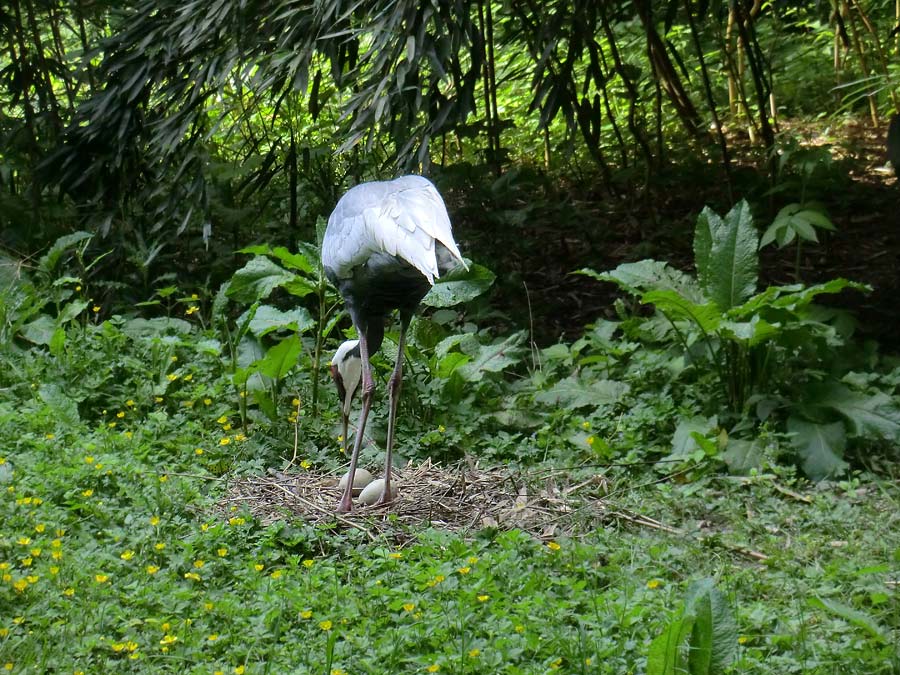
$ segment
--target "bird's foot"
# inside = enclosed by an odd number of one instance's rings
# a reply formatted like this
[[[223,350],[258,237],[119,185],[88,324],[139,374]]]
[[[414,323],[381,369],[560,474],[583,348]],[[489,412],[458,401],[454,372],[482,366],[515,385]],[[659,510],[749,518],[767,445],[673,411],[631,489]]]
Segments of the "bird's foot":
[[[340,514],[350,513],[352,510],[352,501],[349,496],[346,492],[342,497],[337,506],[336,512]]]

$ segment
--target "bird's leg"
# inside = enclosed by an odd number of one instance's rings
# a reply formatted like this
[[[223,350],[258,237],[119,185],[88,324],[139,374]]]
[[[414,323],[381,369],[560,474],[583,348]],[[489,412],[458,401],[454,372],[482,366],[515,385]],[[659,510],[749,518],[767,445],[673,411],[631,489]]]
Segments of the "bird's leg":
[[[388,383],[389,409],[384,478],[384,489],[375,504],[386,504],[391,502],[392,494],[390,485],[392,464],[392,452],[395,430],[395,424],[402,379],[402,365],[404,357],[405,334],[412,316],[401,315],[401,324],[398,342],[398,353],[396,363]]]
[[[359,343],[362,366],[362,377],[361,390],[362,405],[357,432],[354,441],[346,487],[337,507],[338,513],[346,513],[352,510],[353,483],[359,455],[364,435],[365,427],[371,404],[374,391],[374,385],[369,358],[368,346],[364,331],[359,330]],[[346,425],[344,443],[346,444]]]

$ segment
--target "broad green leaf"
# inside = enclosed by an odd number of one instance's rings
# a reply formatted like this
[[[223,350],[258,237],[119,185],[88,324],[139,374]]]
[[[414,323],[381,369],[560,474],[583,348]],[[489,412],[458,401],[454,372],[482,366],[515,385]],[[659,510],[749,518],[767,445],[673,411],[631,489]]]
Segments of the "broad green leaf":
[[[274,288],[285,284],[293,280],[296,275],[285,270],[267,258],[262,256],[251,259],[243,268],[234,273],[226,293],[228,297],[238,302],[251,303],[268,296]]]
[[[738,632],[733,613],[724,596],[715,586],[713,579],[706,578],[692,582],[686,594],[685,615],[693,618],[688,661],[688,669],[691,675],[715,675],[724,673],[737,657]]]
[[[261,337],[273,331],[283,329],[290,330],[302,334],[315,326],[315,322],[306,308],[299,307],[288,311],[282,311],[270,305],[261,305],[256,310],[249,324],[250,331],[257,337]],[[240,324],[244,317],[237,319]]]
[[[49,383],[45,383],[40,385],[37,391],[38,395],[42,402],[52,409],[54,418],[60,422],[67,423],[71,425],[75,425],[79,423],[80,417],[76,400],[70,397],[62,387],[56,384]]]
[[[685,654],[687,647],[687,642],[693,627],[693,618],[682,615],[670,622],[660,635],[656,637],[650,645],[648,652],[646,671],[647,675],[677,675],[687,672]]]
[[[264,357],[258,363],[259,373],[275,379],[282,379],[295,366],[302,349],[302,344],[298,335],[292,335],[269,349]]]
[[[73,300],[65,305],[62,309],[57,319],[57,323],[61,325],[77,317],[89,304],[88,300]]]
[[[456,370],[466,381],[476,382],[481,380],[485,372],[498,372],[519,362],[519,346],[524,338],[524,334],[520,332],[512,335],[502,342],[489,345],[483,345],[477,344],[477,348],[471,351],[464,349],[463,351],[471,356],[472,360]]]
[[[616,404],[629,390],[629,386],[625,383],[605,379],[599,380],[593,380],[574,374],[564,379],[559,381],[549,389],[538,393],[533,397],[536,402],[558,407],[576,409],[590,406],[595,407]]]
[[[758,273],[758,236],[754,227],[750,208],[746,201],[741,201],[722,219],[708,207],[703,210],[698,218],[694,241],[695,264],[704,294],[725,311],[744,302],[755,293]]]
[[[277,246],[273,248],[265,244],[247,247],[238,251],[240,253],[274,257],[290,269],[298,270],[307,274],[314,274],[316,269],[316,263],[310,260],[308,256],[305,252],[301,251],[293,253],[283,246]]]
[[[781,326],[777,324],[771,324],[757,315],[749,321],[741,322],[723,321],[719,329],[719,336],[745,343],[752,347],[773,338],[781,332]]]
[[[891,642],[890,632],[884,628],[869,614],[838,602],[817,596],[809,599],[810,606],[826,610],[852,624],[864,630],[880,642],[884,644]]]
[[[796,311],[807,306],[820,294],[835,294],[847,288],[869,293],[872,289],[869,285],[840,278],[835,278],[823,283],[800,289],[796,291],[781,295],[770,304],[774,307],[788,309]]]
[[[808,421],[791,414],[787,421],[787,431],[792,434],[791,442],[801,460],[804,474],[811,479],[817,481],[825,478],[842,474],[848,466],[843,457],[846,446],[846,433],[843,421],[829,424],[820,424]]]
[[[470,263],[468,271],[461,265],[455,269],[436,280],[435,284],[422,301],[423,305],[437,308],[447,307],[469,301],[482,294],[494,283],[496,277],[487,267]]]
[[[641,296],[641,302],[645,304],[654,304],[656,308],[672,320],[683,319],[689,319],[705,333],[712,333],[718,329],[722,319],[720,310],[714,303],[698,304],[672,290],[649,291]]]
[[[846,419],[851,436],[883,438],[889,440],[900,440],[900,403],[896,398],[882,392],[871,394],[850,389],[842,383],[834,380],[830,380],[810,386],[805,392],[803,408],[823,408],[835,411]]]
[[[701,304],[708,301],[704,297],[695,279],[677,269],[670,267],[667,263],[648,259],[633,263],[623,263],[610,272],[600,273],[588,268],[583,268],[575,272],[600,281],[612,282],[631,294],[639,296],[646,292],[668,290],[673,291],[694,303]]]
[[[698,416],[681,420],[677,426],[672,439],[672,452],[670,456],[675,458],[689,456],[701,448],[694,435],[696,433],[702,436],[707,436],[718,425],[717,417],[704,418]]]
[[[41,257],[38,264],[38,268],[42,271],[46,273],[52,272],[56,267],[64,253],[81,243],[91,239],[93,234],[83,231],[79,231],[68,235],[63,236],[57,239],[44,256]]]
[[[21,335],[24,339],[34,344],[41,345],[49,345],[57,328],[57,323],[53,318],[45,314],[40,314],[37,318],[21,327]]]
[[[720,456],[728,467],[730,473],[736,475],[747,475],[754,469],[762,468],[764,453],[764,444],[758,439],[751,440],[739,439],[729,439],[726,448]]]
[[[285,290],[292,295],[299,298],[305,297],[317,291],[317,284],[310,280],[296,274],[292,279],[286,282],[282,285]]]
[[[137,317],[126,321],[122,328],[123,332],[133,338],[152,338],[172,333],[180,335],[189,335],[193,330],[192,324],[179,318],[157,317],[150,319],[145,319]]]

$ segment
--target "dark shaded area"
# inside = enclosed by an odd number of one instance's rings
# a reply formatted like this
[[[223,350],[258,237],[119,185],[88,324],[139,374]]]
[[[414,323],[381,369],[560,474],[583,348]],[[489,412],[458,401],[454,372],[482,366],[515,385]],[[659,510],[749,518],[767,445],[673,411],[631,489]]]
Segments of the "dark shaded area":
[[[499,277],[492,301],[496,309],[510,316],[514,325],[530,327],[539,346],[577,337],[592,320],[615,317],[613,303],[619,295],[614,285],[600,283],[572,272],[586,266],[601,271],[648,257],[664,260],[683,270],[693,272],[692,240],[696,217],[705,204],[724,214],[730,207],[720,169],[714,160],[673,163],[646,188],[621,196],[610,196],[591,180],[559,186],[525,170],[512,177],[502,195],[490,194],[482,204],[473,202],[471,196],[454,187],[449,198],[454,201],[455,227],[464,253],[492,268]],[[870,295],[849,291],[826,299],[829,305],[852,311],[858,320],[860,335],[877,339],[888,352],[900,349],[900,183],[885,166],[884,135],[854,124],[840,131],[847,136],[832,140],[835,159],[815,196],[825,204],[837,232],[820,232],[820,243],[803,243],[800,259],[800,280],[809,285],[840,276],[872,285]],[[798,198],[790,189],[769,196],[765,176],[746,161],[735,171],[740,188],[734,199],[745,198],[750,202],[761,234],[781,206]],[[794,244],[780,250],[771,245],[762,250],[760,286],[793,283],[796,249]]]

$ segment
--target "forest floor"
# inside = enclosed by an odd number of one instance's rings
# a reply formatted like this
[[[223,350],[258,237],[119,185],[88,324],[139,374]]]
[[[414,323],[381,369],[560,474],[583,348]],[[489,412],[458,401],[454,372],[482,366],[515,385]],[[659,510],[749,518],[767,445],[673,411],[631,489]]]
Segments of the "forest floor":
[[[846,293],[831,300],[835,305],[855,312],[863,335],[877,339],[888,352],[900,350],[900,305],[895,300],[900,290],[900,182],[885,165],[883,133],[855,120],[828,129],[819,124],[792,127],[792,134],[807,148],[784,158],[784,167],[775,188],[759,168],[761,160],[746,154],[733,161],[732,179],[734,199],[730,201],[720,162],[714,156],[685,165],[674,160],[643,186],[618,195],[609,194],[594,177],[562,187],[551,187],[532,176],[508,180],[500,214],[505,220],[497,223],[496,204],[464,204],[455,227],[464,248],[477,252],[498,275],[500,290],[493,302],[519,325],[531,325],[539,346],[579,336],[585,325],[601,317],[613,319],[617,289],[571,272],[587,266],[601,272],[645,257],[660,258],[688,272],[693,268],[692,242],[695,217],[707,204],[722,215],[741,197],[750,200],[761,234],[782,205],[805,198],[823,203],[837,231],[821,233],[820,244],[804,243],[800,257],[800,280],[811,284],[839,276],[872,285],[871,294]],[[796,245],[778,251],[773,245],[762,251],[761,284],[782,284],[795,282]],[[811,175],[803,181],[800,161],[812,160]],[[816,148],[827,149],[816,156]]]

